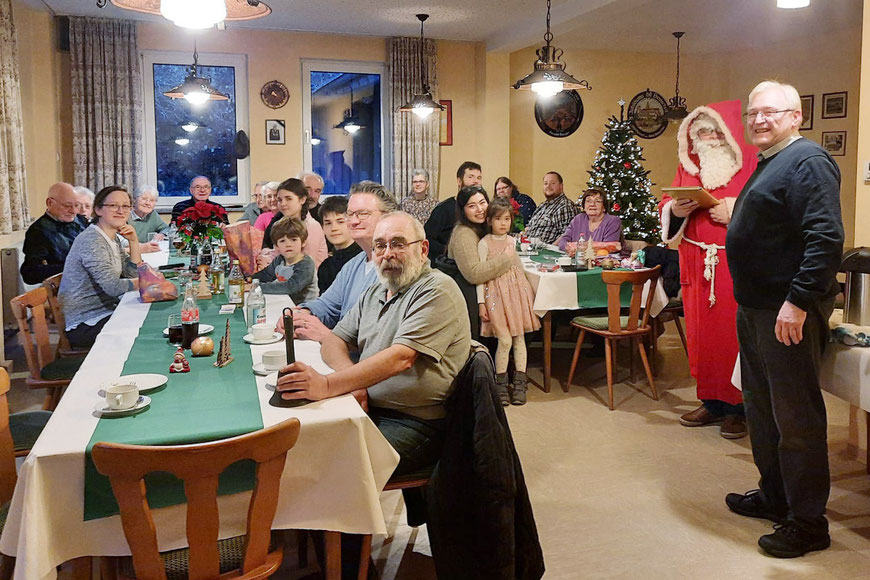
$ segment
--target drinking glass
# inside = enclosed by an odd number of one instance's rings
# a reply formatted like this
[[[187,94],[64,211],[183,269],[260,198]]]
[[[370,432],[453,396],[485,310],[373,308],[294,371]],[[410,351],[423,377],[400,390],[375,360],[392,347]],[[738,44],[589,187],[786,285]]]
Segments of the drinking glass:
[[[170,344],[176,347],[182,345],[183,336],[182,319],[181,314],[171,314],[168,318],[168,339]]]

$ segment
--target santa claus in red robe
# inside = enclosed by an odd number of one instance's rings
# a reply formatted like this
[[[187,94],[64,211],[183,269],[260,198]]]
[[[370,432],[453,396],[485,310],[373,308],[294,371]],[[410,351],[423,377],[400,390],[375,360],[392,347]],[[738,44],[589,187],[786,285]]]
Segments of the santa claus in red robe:
[[[690,371],[697,382],[697,394],[703,405],[680,418],[682,425],[693,426],[721,423],[720,434],[726,438],[738,438],[746,435],[741,392],[732,385],[731,377],[738,351],[735,322],[736,306],[725,248],[726,229],[737,197],[757,165],[757,149],[744,141],[740,101],[734,100],[698,107],[683,120],[678,130],[679,166],[672,186],[701,186],[721,202],[709,210],[700,209],[697,202],[686,199],[675,200],[666,195],[660,204],[663,238],[666,244],[679,239],[681,287],[687,331]]]

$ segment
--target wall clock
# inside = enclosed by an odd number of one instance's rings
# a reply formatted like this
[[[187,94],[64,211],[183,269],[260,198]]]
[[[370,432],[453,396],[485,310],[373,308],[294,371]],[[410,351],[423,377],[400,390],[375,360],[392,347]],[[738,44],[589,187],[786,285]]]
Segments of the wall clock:
[[[289,100],[289,92],[286,86],[281,82],[277,80],[273,80],[264,84],[260,92],[261,99],[265,105],[273,109],[277,109],[283,107]]]
[[[652,139],[661,135],[667,128],[668,120],[665,115],[668,109],[668,105],[664,98],[657,92],[648,89],[634,96],[628,107],[628,115],[632,129],[640,138]]]

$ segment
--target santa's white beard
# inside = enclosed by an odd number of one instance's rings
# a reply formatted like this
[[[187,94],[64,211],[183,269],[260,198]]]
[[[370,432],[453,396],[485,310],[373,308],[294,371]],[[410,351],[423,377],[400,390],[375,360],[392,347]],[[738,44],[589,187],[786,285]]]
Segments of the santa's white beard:
[[[694,143],[693,150],[698,156],[700,168],[699,176],[704,187],[708,190],[713,190],[727,185],[740,168],[731,150],[727,145],[713,144],[699,140]]]

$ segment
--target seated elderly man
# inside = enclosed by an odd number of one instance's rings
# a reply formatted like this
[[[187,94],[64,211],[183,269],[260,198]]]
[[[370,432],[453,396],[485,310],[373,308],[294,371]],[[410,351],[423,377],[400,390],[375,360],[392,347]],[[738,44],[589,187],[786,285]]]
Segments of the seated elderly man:
[[[323,224],[323,220],[319,204],[321,195],[325,185],[323,178],[319,174],[311,172],[302,172],[296,177],[304,183],[308,195],[307,202],[308,212],[318,223]]]
[[[322,399],[346,394],[362,387],[368,390],[371,418],[401,457],[396,473],[408,473],[435,463],[439,459],[445,420],[445,405],[454,379],[468,359],[470,346],[470,325],[468,317],[456,315],[465,311],[465,300],[455,282],[445,274],[430,268],[428,261],[428,245],[422,224],[407,213],[395,212],[382,218],[374,229],[373,258],[378,274],[378,283],[367,289],[352,309],[323,340],[321,351],[324,361],[336,372],[323,376],[304,363],[296,362],[283,369],[288,373],[279,379],[277,388],[285,399]],[[355,364],[350,357],[351,349],[359,352],[359,362]]]
[[[25,236],[23,248],[24,258],[20,272],[26,284],[39,284],[49,277],[62,272],[66,258],[75,239],[87,226],[77,218],[77,197],[72,184],[60,182],[50,187],[46,200],[46,212],[29,226]]]
[[[204,202],[221,207],[224,207],[219,204],[214,202],[209,199],[212,191],[212,185],[209,179],[204,176],[200,175],[193,178],[190,183],[189,190],[191,198],[177,203],[173,206],[171,217],[172,222],[176,221],[183,211],[191,207],[197,202]],[[228,219],[224,216],[224,223],[228,223]]]

